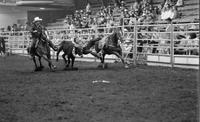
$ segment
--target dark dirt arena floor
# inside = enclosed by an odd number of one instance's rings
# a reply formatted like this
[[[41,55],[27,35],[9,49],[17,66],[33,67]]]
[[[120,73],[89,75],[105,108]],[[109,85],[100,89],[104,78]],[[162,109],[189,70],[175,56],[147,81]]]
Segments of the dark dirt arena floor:
[[[141,65],[137,67],[125,70],[121,64],[110,64],[107,70],[96,69],[97,63],[76,62],[75,66],[79,67],[79,71],[62,71],[63,61],[54,62],[58,68],[56,72],[50,72],[48,68],[46,68],[41,72],[33,73],[33,64],[29,58],[14,55],[4,58],[0,57],[0,122],[197,122],[196,117],[197,119],[197,79],[198,71],[189,69],[174,69],[163,67],[153,67]],[[103,83],[101,82],[93,83],[94,80],[106,80],[111,82],[109,83]]]

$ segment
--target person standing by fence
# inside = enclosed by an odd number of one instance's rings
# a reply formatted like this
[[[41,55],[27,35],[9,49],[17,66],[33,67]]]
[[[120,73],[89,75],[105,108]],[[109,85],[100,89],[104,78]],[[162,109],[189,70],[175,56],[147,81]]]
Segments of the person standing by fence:
[[[5,41],[3,37],[0,37],[0,53],[3,53],[5,56],[5,49],[6,51],[5,46]]]

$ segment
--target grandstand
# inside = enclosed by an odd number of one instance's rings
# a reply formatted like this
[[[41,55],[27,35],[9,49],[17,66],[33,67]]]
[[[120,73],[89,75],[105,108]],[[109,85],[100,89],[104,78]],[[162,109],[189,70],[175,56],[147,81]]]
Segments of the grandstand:
[[[179,22],[186,21],[184,22],[198,21],[199,19],[199,1],[197,0],[184,0],[184,6],[182,6],[178,7],[178,11],[181,13],[181,17],[177,19],[175,20]],[[90,0],[92,1],[88,1],[91,3],[93,14],[94,14],[101,8],[102,4],[101,2],[94,1]],[[54,23],[49,23],[49,26],[52,27],[60,26],[64,26],[64,23],[63,22],[65,18],[59,18],[61,19],[56,19],[58,20]],[[160,6],[158,5],[163,4],[163,0],[152,0],[153,7],[154,6]],[[126,4],[127,7],[134,3],[134,1],[132,0],[124,0]],[[111,1],[109,2],[108,3],[108,4],[113,6],[114,4],[115,3]]]
[[[128,60],[136,62],[136,61],[145,63],[150,64],[154,64],[173,66],[184,65],[180,67],[188,66],[194,68],[198,68],[199,62],[199,53],[198,49],[199,45],[199,0],[184,0],[184,4],[177,7],[178,12],[180,16],[174,19],[171,24],[164,20],[160,20],[158,16],[153,23],[145,22],[134,22],[131,24],[125,24],[126,21],[131,21],[131,18],[122,16],[121,12],[113,12],[112,16],[114,21],[113,26],[109,25],[108,27],[106,22],[97,25],[95,29],[93,27],[94,23],[89,23],[88,28],[80,27],[82,28],[77,27],[70,30],[66,26],[66,22],[65,24],[66,17],[72,18],[76,11],[85,11],[86,5],[87,7],[87,2],[90,3],[92,13],[87,18],[101,18],[101,15],[98,14],[104,9],[108,9],[108,5],[109,6],[114,7],[114,2],[110,0],[104,0],[100,1],[94,0],[90,0],[86,2],[82,1],[84,6],[74,6],[74,8],[72,3],[70,7],[74,9],[72,13],[66,13],[63,18],[56,19],[56,22],[48,23],[47,29],[49,29],[50,35],[55,44],[59,44],[60,41],[65,40],[70,40],[70,38],[74,36],[75,32],[79,32],[75,34],[81,39],[87,42],[91,37],[91,35],[106,35],[111,33],[112,28],[121,27],[125,41],[121,43],[124,47],[124,53],[125,57]],[[10,50],[11,53],[17,50],[21,53],[26,53],[25,49],[21,50],[23,46],[23,48],[27,47],[30,41],[28,38],[27,32],[14,32],[19,34],[12,34],[12,32],[5,32],[0,34],[6,37],[8,42],[7,46]],[[153,7],[158,7],[165,1],[157,0],[153,0],[150,2]],[[125,8],[130,9],[128,8],[136,2],[131,0],[125,0]],[[56,8],[60,4],[64,4],[62,0],[52,5],[47,5],[52,7],[56,4]],[[191,39],[190,39],[190,33],[195,33],[196,37]],[[115,59],[114,55],[107,58],[110,59]],[[185,37],[181,39],[177,37],[181,35]],[[84,57],[91,59],[90,55]],[[75,3],[82,2],[77,0]],[[107,8],[101,8],[105,5]],[[18,35],[17,37],[13,37],[13,35]],[[170,26],[174,28],[175,29],[170,29]],[[105,15],[103,19],[107,18]],[[156,33],[160,33],[157,36]],[[19,37],[20,34],[23,37]],[[18,40],[23,40],[21,42]],[[51,53],[54,54],[54,52]]]

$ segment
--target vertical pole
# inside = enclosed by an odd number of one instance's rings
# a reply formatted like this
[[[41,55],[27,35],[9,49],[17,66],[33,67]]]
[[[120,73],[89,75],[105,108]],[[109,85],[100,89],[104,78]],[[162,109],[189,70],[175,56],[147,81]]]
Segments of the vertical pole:
[[[135,20],[134,25],[134,35],[133,48],[133,59],[134,63],[132,63],[136,66],[137,52],[137,23]]]
[[[125,18],[121,18],[120,16],[120,21],[122,21],[122,24],[120,24],[121,28],[121,32],[122,34],[123,40],[126,39],[128,38],[124,38],[125,36],[125,34],[124,27],[125,29],[124,24],[124,19],[127,19]],[[124,53],[125,54],[123,51],[124,51],[126,50],[122,50],[122,55],[122,56],[126,63],[128,59],[128,57],[125,57]],[[121,44],[123,47],[124,45],[122,43],[123,43],[125,42],[121,42]],[[124,47],[122,48],[125,49]]]
[[[123,36],[122,34],[123,38],[125,34],[124,33],[124,27],[125,29],[124,24],[124,19],[125,19],[127,18],[122,18],[122,28]]]
[[[101,1],[102,6],[104,6],[104,1],[102,0]]]
[[[199,58],[199,68],[197,76],[197,91],[198,101],[197,105],[198,103],[198,107],[197,118],[197,122],[200,122],[200,56]],[[199,51],[200,49],[200,44],[198,45],[199,47]],[[200,38],[200,37],[198,38],[199,40]]]
[[[11,32],[7,32],[9,33],[6,33],[7,37],[7,40],[9,52],[10,55],[12,53],[11,44],[10,38],[11,34]]]
[[[24,57],[25,53],[25,31],[22,32],[23,37],[22,35],[23,39],[23,52],[22,50],[23,54]]]
[[[171,25],[170,38],[171,39],[170,41],[171,47],[170,48],[170,52],[171,56],[170,54],[171,58],[169,59],[171,59],[170,63],[171,61],[171,66],[173,69],[174,65],[174,37],[173,32],[174,30],[173,23],[171,20],[170,27]]]

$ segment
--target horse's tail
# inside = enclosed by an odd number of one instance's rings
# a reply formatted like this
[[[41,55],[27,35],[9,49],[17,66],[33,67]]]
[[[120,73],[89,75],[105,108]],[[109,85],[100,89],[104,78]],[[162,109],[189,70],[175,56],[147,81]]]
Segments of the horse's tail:
[[[63,46],[65,42],[66,41],[62,41],[59,45],[59,47],[57,51],[57,55],[55,56],[57,56],[56,61],[58,61],[59,57],[59,53],[63,50]]]

